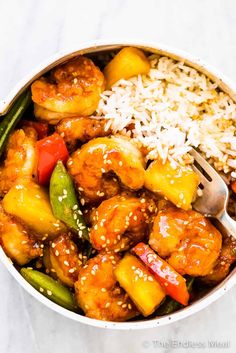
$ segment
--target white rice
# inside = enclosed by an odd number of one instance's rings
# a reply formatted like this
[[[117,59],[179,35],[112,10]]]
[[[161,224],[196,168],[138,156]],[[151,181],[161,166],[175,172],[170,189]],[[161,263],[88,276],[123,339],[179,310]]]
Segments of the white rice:
[[[187,154],[192,146],[199,149],[214,165],[217,170],[226,173],[230,172],[232,177],[236,177],[236,138],[235,133],[236,105],[228,95],[217,89],[217,85],[203,74],[181,62],[177,62],[167,57],[160,57],[156,55],[150,56],[151,69],[148,75],[140,75],[127,80],[120,80],[108,91],[103,92],[97,112],[98,117],[107,119],[106,129],[110,128],[114,134],[131,135],[135,143],[148,149],[147,160],[159,158],[163,160],[177,161],[183,164],[192,163],[192,158]]]

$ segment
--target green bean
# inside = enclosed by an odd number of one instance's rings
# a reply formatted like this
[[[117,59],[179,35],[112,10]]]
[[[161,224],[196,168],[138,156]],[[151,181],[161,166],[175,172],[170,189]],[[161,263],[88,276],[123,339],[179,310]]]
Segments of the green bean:
[[[31,101],[31,96],[30,91],[26,91],[19,97],[10,110],[4,117],[0,118],[0,158],[4,150],[5,146],[5,145],[11,132],[21,118]]]
[[[79,237],[84,239],[89,240],[88,230],[86,225],[81,211],[76,196],[74,188],[73,183],[62,162],[63,161],[58,161],[55,167],[50,180],[50,200],[53,212],[55,217],[64,222],[70,228],[78,232]]]
[[[76,307],[73,295],[70,290],[60,283],[53,279],[49,276],[41,272],[31,269],[26,268],[22,268],[20,272],[27,282],[29,283],[46,297],[56,303],[65,308],[69,310],[76,311]]]

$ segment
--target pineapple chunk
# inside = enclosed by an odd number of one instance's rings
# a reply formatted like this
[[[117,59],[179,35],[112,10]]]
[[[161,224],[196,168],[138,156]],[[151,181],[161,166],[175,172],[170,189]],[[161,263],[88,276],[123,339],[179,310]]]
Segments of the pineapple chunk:
[[[199,177],[190,167],[186,167],[178,166],[175,169],[168,160],[164,165],[161,160],[157,160],[150,164],[150,165],[146,171],[145,176],[145,187],[153,192],[159,193],[165,197],[177,206],[185,210],[191,209],[191,204],[194,200],[196,195],[197,189],[199,182]]]
[[[119,263],[115,270],[115,274],[116,278],[120,284],[125,290],[133,301],[139,310],[144,316],[148,316],[153,313],[160,304],[165,297],[165,292],[161,286],[153,276],[149,272],[146,268],[134,255],[126,254],[125,256]]]
[[[107,90],[115,83],[121,79],[128,79],[139,74],[147,74],[150,69],[150,63],[143,52],[137,48],[131,47],[126,47],[119,51],[119,52],[107,65],[104,69],[104,75],[106,79],[106,84]]]
[[[25,179],[14,185],[5,196],[2,203],[4,211],[16,217],[29,228],[32,233],[39,239],[47,238],[52,239],[58,236],[62,232],[66,230],[66,226],[61,222],[55,218],[52,212],[47,192],[43,188],[32,181]]]

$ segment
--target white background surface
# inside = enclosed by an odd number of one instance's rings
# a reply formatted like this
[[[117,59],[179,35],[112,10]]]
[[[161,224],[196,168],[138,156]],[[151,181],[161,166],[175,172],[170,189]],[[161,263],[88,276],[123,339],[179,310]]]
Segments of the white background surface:
[[[208,61],[236,82],[236,0],[122,0],[113,1],[105,0],[44,1],[36,0],[0,0],[0,99],[4,98],[9,91],[25,74],[52,54],[64,48],[74,47],[87,40],[110,38],[130,38],[153,40],[185,50]],[[46,308],[23,291],[0,264],[0,353],[69,353],[73,352],[94,353],[112,353],[193,352],[236,352],[235,328],[236,310],[235,289],[203,311],[191,317],[165,327],[140,331],[126,332],[109,331],[81,325],[64,318]],[[230,349],[214,349],[156,348],[163,343],[167,343],[173,340],[199,342],[206,345],[212,340],[231,341]]]

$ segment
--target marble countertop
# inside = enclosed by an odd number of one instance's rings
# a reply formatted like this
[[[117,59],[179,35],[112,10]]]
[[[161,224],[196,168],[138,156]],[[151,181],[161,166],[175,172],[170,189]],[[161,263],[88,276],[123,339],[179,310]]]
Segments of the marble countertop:
[[[25,74],[51,55],[65,48],[74,48],[82,42],[89,40],[101,39],[134,38],[161,42],[179,49],[183,49],[209,62],[236,82],[236,2],[232,0],[124,0],[89,0],[85,1],[77,0],[60,1],[12,0],[5,1],[0,0],[0,99],[4,99],[12,88]],[[70,353],[74,351],[86,353],[125,353],[180,352],[235,352],[236,346],[234,323],[236,316],[236,288],[233,289],[222,298],[204,310],[182,321],[154,329],[127,332],[106,330],[85,326],[69,320],[51,311],[31,297],[20,287],[0,263],[0,353]],[[208,343],[216,340],[226,344],[225,348],[209,348]],[[201,348],[184,348],[183,344],[187,341],[199,343]]]

